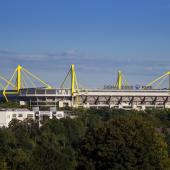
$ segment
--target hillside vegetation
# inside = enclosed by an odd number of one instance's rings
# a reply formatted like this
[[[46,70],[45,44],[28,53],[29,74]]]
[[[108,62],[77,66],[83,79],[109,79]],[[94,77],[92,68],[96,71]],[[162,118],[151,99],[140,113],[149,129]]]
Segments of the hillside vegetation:
[[[0,128],[0,169],[25,170],[97,170],[168,170],[170,166],[170,110],[158,110],[136,111],[114,110],[105,108],[97,109],[77,109],[72,111],[78,116],[74,119],[67,118],[59,120],[55,119],[50,120],[46,120],[41,128],[38,127],[38,122],[31,120],[26,120],[22,122],[14,120],[10,123],[9,128]]]

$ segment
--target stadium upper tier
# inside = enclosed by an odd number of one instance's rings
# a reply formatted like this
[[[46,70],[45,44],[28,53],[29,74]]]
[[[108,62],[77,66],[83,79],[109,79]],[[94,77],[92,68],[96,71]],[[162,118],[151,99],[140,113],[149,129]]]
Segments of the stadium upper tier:
[[[108,88],[100,89],[87,89],[79,87],[77,79],[74,65],[71,65],[71,67],[63,82],[61,84],[60,88],[54,88],[21,66],[19,65],[15,70],[10,79],[1,78],[7,83],[2,89],[1,94],[5,97],[6,101],[13,100],[18,101],[22,104],[27,104],[31,107],[59,107],[57,108],[64,107],[109,107],[129,109],[134,109],[157,108],[170,108],[170,72],[168,72],[142,87],[137,86],[137,87],[130,86],[126,78],[120,70],[118,73],[118,77],[113,85],[113,89],[106,89]],[[168,87],[160,87],[168,77]],[[111,86],[104,86],[107,87]]]
[[[27,104],[31,107],[37,107],[42,108],[47,107],[45,108],[55,107],[59,108],[64,107],[87,107],[85,108],[94,107],[108,107],[113,108],[132,109],[143,110],[147,108],[170,108],[170,91],[168,90],[117,90],[95,89],[80,89],[77,93],[75,92],[73,96],[70,89],[21,89],[17,96],[13,97],[13,99],[16,99],[22,103]]]

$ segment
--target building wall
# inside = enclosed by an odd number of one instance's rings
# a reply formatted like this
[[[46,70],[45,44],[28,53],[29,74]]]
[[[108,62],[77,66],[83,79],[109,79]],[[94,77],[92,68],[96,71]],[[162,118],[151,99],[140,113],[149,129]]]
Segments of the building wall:
[[[10,114],[6,114],[8,113],[5,111],[0,111],[0,127],[6,126],[5,127],[7,126],[9,121],[10,121]]]
[[[0,111],[0,127],[4,127],[2,126],[8,127],[9,124],[11,120],[16,119],[23,121],[23,120],[27,118],[31,119],[35,119],[35,113],[33,111],[25,110],[6,110],[4,111]]]
[[[49,119],[56,118],[56,119],[60,119],[65,117],[64,111],[58,111],[54,112],[50,111],[41,111],[35,112],[37,111],[21,110],[7,110],[3,111],[0,111],[0,127],[8,127],[9,124],[11,120],[16,119],[22,121],[28,118],[28,119],[32,119],[35,120],[35,119],[39,120],[43,120],[44,118],[45,117]]]

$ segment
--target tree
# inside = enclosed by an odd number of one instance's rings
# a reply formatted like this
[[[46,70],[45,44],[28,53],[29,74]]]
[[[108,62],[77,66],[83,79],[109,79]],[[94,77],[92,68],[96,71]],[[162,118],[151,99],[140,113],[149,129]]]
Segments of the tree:
[[[8,144],[8,150],[7,152],[10,157],[11,160],[9,164],[8,162],[9,168],[16,170],[15,169],[27,170],[25,169],[31,169],[30,164],[31,157],[32,155],[32,151],[36,144],[36,139],[39,129],[36,122],[30,119],[25,119],[24,121],[20,121],[16,119],[14,119],[10,122],[8,130],[11,134],[12,132],[13,137],[15,140],[14,146],[12,146]],[[10,151],[11,149],[11,153]]]
[[[84,124],[79,118],[73,119],[68,118],[66,119],[62,119],[61,121],[65,129],[65,135],[68,140],[68,141],[73,148],[77,148],[80,140],[85,134],[85,129],[86,131]]]
[[[10,130],[5,128],[1,128],[0,131],[0,168],[3,169],[11,168],[12,166],[13,160],[12,156],[13,150],[16,146],[16,140],[14,135]]]
[[[48,121],[44,124],[40,130],[40,135],[39,133],[38,138],[36,146],[33,151],[32,155],[32,169],[38,170],[36,169],[47,170],[45,169],[54,170],[58,170],[62,169],[67,170],[74,170],[76,165],[76,161],[75,152],[71,145],[66,129],[62,121],[60,120],[53,119]]]
[[[102,170],[115,169],[113,170],[120,169],[131,170],[142,169],[149,170],[153,169],[164,170],[170,167],[170,162],[168,157],[167,146],[162,136],[156,132],[154,128],[146,121],[139,116],[134,117],[130,116],[115,116],[114,118],[100,127],[94,128],[89,129],[89,130],[82,141],[80,150],[78,170],[85,170],[92,169]]]

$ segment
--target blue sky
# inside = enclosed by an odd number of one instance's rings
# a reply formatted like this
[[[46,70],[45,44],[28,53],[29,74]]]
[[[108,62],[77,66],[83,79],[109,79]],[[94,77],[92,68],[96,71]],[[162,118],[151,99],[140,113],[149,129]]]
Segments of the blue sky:
[[[17,0],[13,1],[9,0],[0,0],[0,7],[0,73],[8,77],[16,66],[20,64],[52,84],[58,86],[64,77],[71,63],[75,63],[77,70],[77,74],[80,84],[86,87],[101,87],[106,84],[110,84],[114,82],[118,69],[122,70],[131,84],[145,84],[157,76],[170,69],[170,0],[76,0]]]

